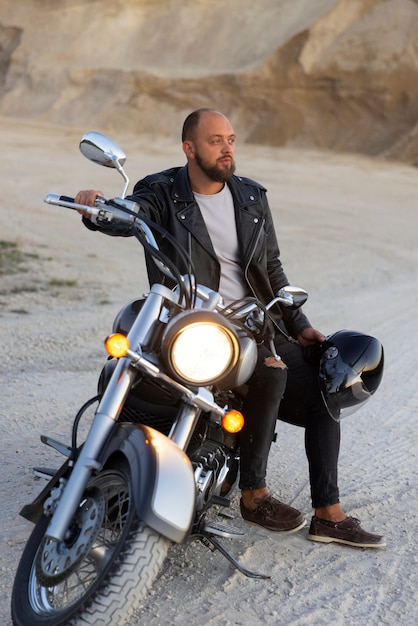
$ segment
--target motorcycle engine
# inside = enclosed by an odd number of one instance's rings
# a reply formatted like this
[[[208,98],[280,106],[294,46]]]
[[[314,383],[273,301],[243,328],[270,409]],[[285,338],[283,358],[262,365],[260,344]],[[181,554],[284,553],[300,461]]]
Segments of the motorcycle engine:
[[[228,456],[222,446],[213,441],[205,441],[201,447],[195,451],[191,457],[192,464],[194,468],[195,478],[197,490],[197,499],[196,497],[197,510],[202,510],[212,495],[219,495],[221,486],[229,470],[228,461]]]

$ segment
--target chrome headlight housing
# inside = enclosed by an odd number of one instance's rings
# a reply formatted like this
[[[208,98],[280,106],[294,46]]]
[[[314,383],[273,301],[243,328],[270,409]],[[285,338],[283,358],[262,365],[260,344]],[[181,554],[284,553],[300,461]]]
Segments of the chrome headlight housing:
[[[237,363],[240,355],[240,342],[235,327],[217,312],[200,310],[193,310],[182,313],[174,318],[167,326],[162,338],[162,356],[172,376],[183,383],[199,386],[209,386],[228,376]]]

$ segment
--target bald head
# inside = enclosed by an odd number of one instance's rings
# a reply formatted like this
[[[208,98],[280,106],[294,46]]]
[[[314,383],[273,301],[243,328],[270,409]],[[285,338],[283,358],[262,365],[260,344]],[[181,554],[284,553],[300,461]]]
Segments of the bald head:
[[[213,109],[207,108],[202,108],[194,111],[188,115],[184,122],[182,132],[182,142],[190,140],[195,141],[197,129],[201,120],[206,117],[220,117],[227,121],[227,118],[221,113]]]

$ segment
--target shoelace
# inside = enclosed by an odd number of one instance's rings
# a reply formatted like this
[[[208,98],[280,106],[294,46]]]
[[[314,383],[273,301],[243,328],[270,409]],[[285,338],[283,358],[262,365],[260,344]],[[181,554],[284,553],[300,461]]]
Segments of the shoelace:
[[[256,510],[259,509],[269,513],[273,513],[275,509],[279,505],[282,503],[270,495],[265,498],[258,498],[253,501],[257,505]]]

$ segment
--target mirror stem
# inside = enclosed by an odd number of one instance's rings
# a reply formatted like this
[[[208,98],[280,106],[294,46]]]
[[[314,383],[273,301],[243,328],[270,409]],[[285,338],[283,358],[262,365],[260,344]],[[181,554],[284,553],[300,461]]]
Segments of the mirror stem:
[[[129,179],[124,170],[117,159],[115,159],[114,162],[115,167],[117,170],[122,176],[125,181],[125,183],[121,194],[121,198],[124,199],[129,185]]]

